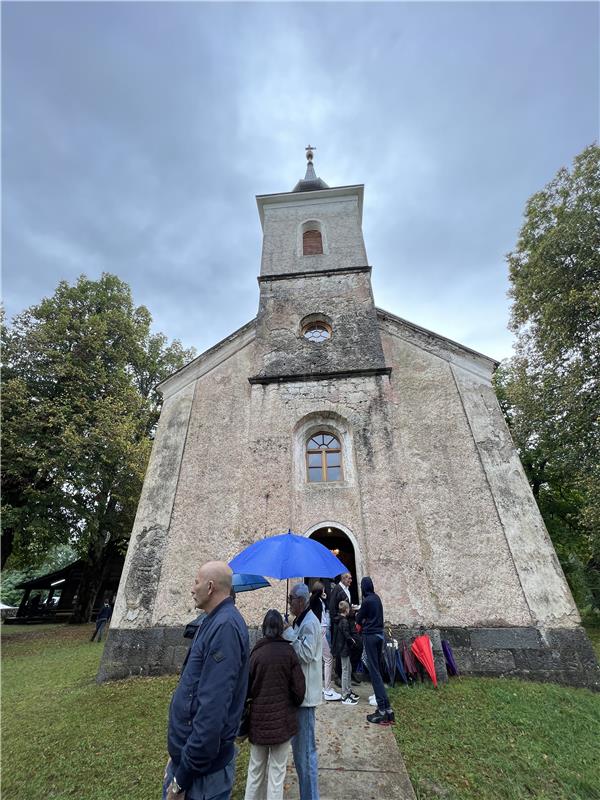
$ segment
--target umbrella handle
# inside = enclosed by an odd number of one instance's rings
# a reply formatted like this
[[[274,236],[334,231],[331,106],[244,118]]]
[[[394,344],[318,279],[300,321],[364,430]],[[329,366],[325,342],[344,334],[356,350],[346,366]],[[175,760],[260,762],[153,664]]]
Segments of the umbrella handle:
[[[290,578],[286,579],[286,603],[285,622],[287,623],[289,620],[288,606],[289,598],[289,579]]]

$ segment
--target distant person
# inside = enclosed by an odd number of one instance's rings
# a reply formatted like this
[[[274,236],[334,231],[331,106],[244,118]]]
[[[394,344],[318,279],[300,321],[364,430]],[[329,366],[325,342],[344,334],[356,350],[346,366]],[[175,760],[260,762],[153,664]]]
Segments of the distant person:
[[[36,594],[31,598],[30,603],[30,611],[31,615],[35,615],[38,611],[40,607],[41,601],[41,594]]]
[[[339,609],[339,604],[341,601],[345,601],[351,606],[351,600],[350,587],[352,583],[352,575],[348,572],[341,574],[339,580],[335,585],[330,594],[329,609],[333,621],[334,617],[337,617]]]
[[[105,626],[110,620],[112,616],[113,610],[109,602],[105,600],[103,605],[96,618],[96,627],[91,637],[90,641],[94,641],[97,636],[97,642],[101,642],[103,630]]]
[[[230,596],[232,572],[225,562],[211,561],[199,568],[191,591],[196,607],[208,613],[197,630],[183,665],[179,683],[172,697],[169,713],[168,734],[169,759],[164,776],[163,800],[206,798],[213,800],[228,800],[232,791],[234,776],[235,741],[246,697],[249,643],[247,626]]]
[[[323,582],[319,581],[315,581],[311,590],[310,605],[311,609],[321,624],[322,642],[323,680],[323,696],[326,701],[341,701],[342,695],[334,690],[332,683],[332,677],[333,657],[331,651],[331,638],[329,605]]]
[[[287,625],[282,636],[290,642],[299,659],[305,677],[306,689],[305,697],[298,711],[298,733],[292,738],[292,750],[299,783],[300,800],[319,800],[318,777],[318,761],[315,737],[315,709],[322,701],[322,636],[319,622],[309,605],[309,590],[305,584],[299,583],[294,585],[290,591],[289,599],[291,611],[295,618],[292,626]]]
[[[350,607],[347,601],[340,601],[338,611],[339,611],[335,626],[335,635],[332,644],[332,651],[334,656],[340,657],[342,674],[341,675],[342,703],[346,705],[357,705],[359,697],[351,691],[351,666],[350,653],[354,644],[348,619]]]
[[[335,637],[335,627],[339,614],[339,602],[346,601],[351,607],[351,599],[350,588],[352,581],[352,575],[348,572],[340,574],[338,582],[331,591],[329,603],[329,608],[331,627],[331,642]],[[341,662],[339,657],[335,657],[335,669],[338,679],[341,679]]]
[[[258,641],[251,653],[248,692],[250,703],[249,738],[251,745],[245,796],[245,800],[282,800],[284,783],[291,739],[298,731],[297,709],[304,699],[306,685],[304,675],[298,658],[292,646],[282,636],[285,621],[277,610],[268,610],[262,624],[263,638]]]
[[[373,687],[377,704],[377,708],[375,712],[367,716],[367,720],[371,723],[383,725],[389,725],[395,722],[394,713],[388,698],[380,671],[380,664],[384,643],[384,618],[382,602],[379,597],[374,591],[373,583],[370,577],[364,576],[361,582],[362,603],[356,614],[356,622],[361,625],[363,641],[367,659],[369,673]]]

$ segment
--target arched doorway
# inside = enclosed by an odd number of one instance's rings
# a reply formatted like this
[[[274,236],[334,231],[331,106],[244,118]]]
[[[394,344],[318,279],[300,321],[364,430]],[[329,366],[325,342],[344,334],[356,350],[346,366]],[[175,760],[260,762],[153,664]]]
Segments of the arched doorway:
[[[359,604],[359,584],[355,548],[349,536],[339,528],[334,525],[325,524],[309,533],[310,538],[314,539],[332,551],[345,566],[352,576],[352,583],[350,589],[352,604]],[[322,580],[322,576],[312,576],[305,579],[310,588],[312,582],[318,578]],[[329,587],[325,581],[327,594],[329,594]]]

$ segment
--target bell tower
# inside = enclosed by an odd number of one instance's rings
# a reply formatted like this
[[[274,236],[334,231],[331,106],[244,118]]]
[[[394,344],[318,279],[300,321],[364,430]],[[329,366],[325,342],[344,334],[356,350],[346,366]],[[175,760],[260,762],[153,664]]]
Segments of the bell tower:
[[[390,374],[385,365],[370,280],[371,268],[368,263],[362,232],[363,185],[330,187],[316,175],[313,162],[315,147],[306,147],[307,166],[305,177],[299,181],[291,192],[258,196],[257,201],[263,233],[259,309],[257,317],[257,352],[256,373],[249,378],[251,383],[263,383],[325,379],[344,376]]]

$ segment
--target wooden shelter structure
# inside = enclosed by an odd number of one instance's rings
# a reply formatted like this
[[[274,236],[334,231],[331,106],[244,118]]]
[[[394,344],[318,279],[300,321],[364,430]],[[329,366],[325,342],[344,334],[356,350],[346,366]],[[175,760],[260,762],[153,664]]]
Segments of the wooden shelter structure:
[[[5,621],[9,624],[22,624],[52,622],[64,620],[72,613],[83,572],[84,560],[78,559],[63,568],[18,584],[15,588],[23,590],[23,596],[16,615],[13,619]],[[124,562],[124,555],[114,554],[111,558],[106,571],[106,576],[99,589],[94,602],[92,617],[98,612],[106,599],[113,605],[115,599]]]

